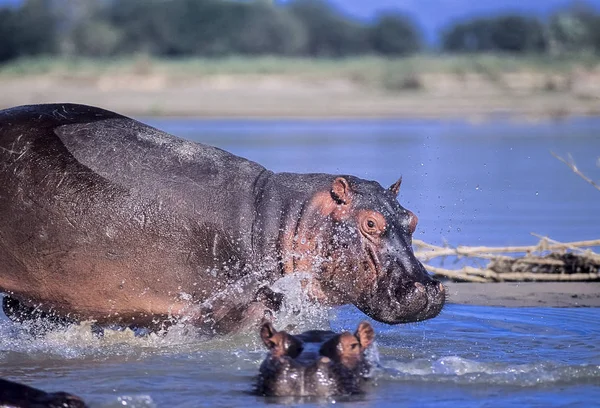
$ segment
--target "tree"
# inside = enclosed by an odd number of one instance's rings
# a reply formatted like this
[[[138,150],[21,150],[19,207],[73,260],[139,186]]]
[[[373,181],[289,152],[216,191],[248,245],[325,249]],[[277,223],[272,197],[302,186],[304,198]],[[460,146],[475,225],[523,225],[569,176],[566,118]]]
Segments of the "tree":
[[[258,2],[247,7],[241,24],[236,31],[238,35],[236,47],[239,52],[246,54],[265,54],[288,55],[297,55],[305,52],[308,38],[306,28],[297,18],[286,10],[264,2]]]
[[[515,52],[519,53],[537,51],[543,51],[547,46],[544,33],[544,27],[541,22],[536,19],[512,14],[489,18],[478,18],[467,22],[455,24],[444,32],[442,40],[443,48],[448,51],[468,52],[499,51]]]
[[[557,54],[567,52],[577,52],[593,50],[593,49],[600,50],[600,18],[596,12],[595,9],[585,3],[578,2],[571,5],[567,8],[560,10],[550,17],[548,28],[548,34],[552,53]]]
[[[9,8],[2,8],[0,11],[0,62],[6,61],[15,58],[19,55],[19,49],[15,40],[16,26],[15,22],[16,16],[15,11]]]
[[[411,20],[407,17],[403,15],[394,13],[395,14],[383,14],[378,17],[374,25],[369,28],[369,42],[371,47],[375,52],[387,55],[405,55],[415,53],[421,49],[421,39],[419,31]]]
[[[493,49],[491,37],[490,23],[486,20],[481,19],[464,23],[458,23],[448,29],[443,35],[442,44],[444,50],[458,52],[476,52],[485,51]]]
[[[322,0],[294,0],[287,6],[289,10],[306,28],[307,36],[306,53],[311,56],[340,57],[368,52],[367,30],[365,26],[355,21],[343,17],[338,13],[326,2]]]
[[[25,0],[21,6],[13,11],[4,12],[2,18],[12,19],[12,22],[8,21],[6,27],[1,29],[9,31],[8,37],[13,37],[2,40],[7,42],[9,47],[13,49],[12,56],[26,56],[56,53],[58,49],[57,22],[53,13],[50,0]]]
[[[290,55],[302,53],[306,42],[306,33],[301,23],[286,10],[263,2],[255,2],[251,3],[207,0],[172,0],[170,23],[174,30],[173,34],[179,51],[183,54],[214,55],[243,54],[279,54]]]
[[[544,29],[542,24],[537,19],[516,15],[506,15],[491,19],[491,34],[490,38],[493,48],[497,50],[516,52],[541,51],[545,49]]]
[[[143,0],[112,0],[106,7],[106,20],[108,24],[121,28],[121,37],[116,51],[120,53],[133,53],[140,52],[157,55],[168,55],[177,53],[177,38],[171,16],[181,1]]]
[[[92,57],[104,57],[116,54],[122,40],[122,33],[117,27],[107,22],[99,20],[86,21],[81,22],[74,27],[70,35],[73,48],[72,53],[76,55]]]

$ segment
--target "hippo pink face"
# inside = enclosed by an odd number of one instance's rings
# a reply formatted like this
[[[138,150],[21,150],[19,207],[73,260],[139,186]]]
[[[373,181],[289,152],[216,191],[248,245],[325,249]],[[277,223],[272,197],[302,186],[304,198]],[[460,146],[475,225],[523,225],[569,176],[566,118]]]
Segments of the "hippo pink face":
[[[400,180],[388,189],[382,188],[378,183],[347,177],[339,177],[334,180],[330,193],[315,197],[310,204],[311,210],[321,216],[313,216],[313,224],[305,230],[305,237],[301,237],[302,242],[309,242],[313,252],[319,253],[323,261],[315,278],[325,299],[334,304],[352,303],[365,313],[376,320],[390,324],[419,321],[435,317],[441,310],[445,301],[445,289],[441,283],[431,278],[423,266],[415,257],[412,247],[412,237],[417,225],[417,216],[401,206],[396,199],[400,185]]]

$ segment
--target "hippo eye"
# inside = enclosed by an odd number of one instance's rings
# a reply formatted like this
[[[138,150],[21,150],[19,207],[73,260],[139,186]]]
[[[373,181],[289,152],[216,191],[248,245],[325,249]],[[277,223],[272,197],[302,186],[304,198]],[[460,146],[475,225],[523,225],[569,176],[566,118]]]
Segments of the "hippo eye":
[[[368,217],[363,223],[363,227],[366,233],[371,234],[376,234],[378,231],[378,225],[377,221],[373,218]]]
[[[365,212],[361,216],[360,226],[363,233],[366,234],[376,236],[382,234],[385,229],[385,218],[380,214],[374,211]]]
[[[384,217],[379,213],[375,211],[369,210],[364,210],[360,213],[359,218],[360,228],[362,233],[371,236],[376,237],[384,233],[386,226],[386,222]]]

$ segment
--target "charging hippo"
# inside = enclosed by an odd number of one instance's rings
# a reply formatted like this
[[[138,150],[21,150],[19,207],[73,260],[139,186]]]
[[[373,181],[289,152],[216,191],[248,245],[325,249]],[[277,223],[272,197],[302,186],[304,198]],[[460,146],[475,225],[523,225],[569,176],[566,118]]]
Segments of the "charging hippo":
[[[264,322],[260,330],[261,339],[270,352],[261,365],[257,383],[257,393],[266,396],[325,396],[359,394],[363,392],[370,366],[364,354],[365,351],[374,340],[375,332],[367,321],[360,323],[355,333],[344,332],[339,334],[330,331],[314,330],[297,335],[292,335],[284,331],[277,332],[270,322]]]
[[[17,107],[0,112],[0,289],[8,295],[8,304],[78,320],[90,319],[102,324],[150,325],[179,318],[212,332],[225,333],[259,321],[265,310],[277,310],[286,294],[271,289],[274,282],[293,273],[301,277],[306,291],[314,301],[330,305],[353,304],[376,320],[391,324],[424,320],[438,315],[445,301],[444,286],[430,277],[412,252],[411,241],[418,217],[397,203],[400,180],[386,190],[377,183],[345,175],[273,173],[258,164],[210,146],[177,138],[134,120],[103,109],[75,104],[50,104]]]

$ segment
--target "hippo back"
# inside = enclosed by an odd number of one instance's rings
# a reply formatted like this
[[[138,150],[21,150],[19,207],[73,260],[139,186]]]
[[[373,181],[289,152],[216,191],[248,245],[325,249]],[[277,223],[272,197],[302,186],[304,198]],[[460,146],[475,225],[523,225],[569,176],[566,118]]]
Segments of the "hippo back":
[[[102,109],[79,105],[62,104],[19,107],[0,112],[0,183],[4,186],[0,194],[0,258],[5,263],[0,269],[0,290],[7,291],[31,302],[42,301],[51,308],[90,318],[105,316],[112,310],[118,310],[122,316],[144,313],[150,316],[177,312],[185,304],[177,303],[182,296],[193,303],[202,302],[209,294],[239,278],[252,258],[252,230],[255,214],[255,187],[259,176],[270,174],[262,166],[219,149],[177,138],[134,120]],[[74,291],[63,284],[65,278],[78,290]],[[192,292],[195,287],[204,291]]]

